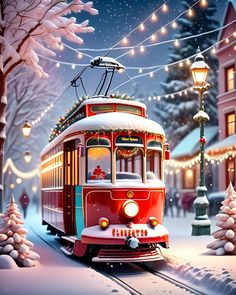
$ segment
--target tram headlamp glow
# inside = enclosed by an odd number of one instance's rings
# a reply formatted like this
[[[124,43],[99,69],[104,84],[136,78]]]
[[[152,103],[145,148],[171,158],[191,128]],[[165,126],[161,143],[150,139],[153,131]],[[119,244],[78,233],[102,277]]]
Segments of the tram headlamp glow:
[[[100,228],[104,230],[105,229],[109,226],[109,220],[107,218],[103,217],[101,217],[98,221],[100,227],[102,227]]]
[[[131,200],[127,200],[123,205],[123,212],[125,216],[131,218],[135,217],[138,213],[139,211],[139,207],[137,203],[135,201]]]
[[[159,223],[157,218],[155,217],[150,217],[149,220],[150,224],[154,227],[158,225]]]

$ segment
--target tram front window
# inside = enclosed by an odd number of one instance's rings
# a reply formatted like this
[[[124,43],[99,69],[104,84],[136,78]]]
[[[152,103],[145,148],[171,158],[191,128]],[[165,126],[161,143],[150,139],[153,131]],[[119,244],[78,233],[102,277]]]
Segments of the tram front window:
[[[88,149],[87,154],[87,182],[110,182],[111,180],[109,176],[111,171],[111,158],[110,151],[108,148],[102,147],[92,147]]]
[[[117,181],[133,181],[142,182],[142,162],[143,156],[142,152],[139,148],[135,147],[121,147],[117,149],[116,154],[116,177]]]
[[[161,179],[161,152],[157,150],[148,150],[147,155],[147,162],[146,166],[147,176],[147,181],[150,182],[154,181],[158,179]]]

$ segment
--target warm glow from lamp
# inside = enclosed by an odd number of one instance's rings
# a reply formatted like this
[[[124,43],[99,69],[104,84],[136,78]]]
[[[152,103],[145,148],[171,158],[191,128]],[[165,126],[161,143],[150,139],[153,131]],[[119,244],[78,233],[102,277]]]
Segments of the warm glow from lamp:
[[[25,121],[24,126],[23,124],[22,131],[25,138],[26,136],[26,138],[30,136],[31,131],[32,127],[31,124],[28,123],[28,121]]]
[[[32,158],[32,156],[29,151],[26,151],[24,155],[24,159],[26,163],[30,163]]]
[[[199,48],[198,51],[198,53],[196,57],[195,58],[194,62],[191,66],[190,69],[192,73],[193,79],[196,86],[198,86],[203,87],[206,82],[209,69],[209,66],[205,63],[204,58],[200,52]]]

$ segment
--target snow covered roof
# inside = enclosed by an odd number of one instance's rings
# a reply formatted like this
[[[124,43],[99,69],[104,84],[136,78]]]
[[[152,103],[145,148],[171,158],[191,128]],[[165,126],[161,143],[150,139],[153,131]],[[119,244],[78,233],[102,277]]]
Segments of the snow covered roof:
[[[230,8],[230,6],[232,6],[236,12],[236,0],[228,0],[227,7],[226,7],[223,19],[222,26],[224,26],[226,24],[228,12]],[[223,28],[222,30],[220,30],[218,38],[218,41],[220,41],[224,30]]]
[[[236,146],[236,134],[234,134],[230,136],[210,146],[206,149],[206,152],[209,153],[214,152],[216,150],[224,149],[229,148],[234,146],[235,148]]]
[[[159,134],[165,136],[163,128],[156,122],[136,115],[118,112],[114,112],[110,113],[104,113],[93,116],[87,117],[81,120],[76,122],[69,127],[62,133],[58,136],[50,143],[45,147],[41,153],[42,154],[48,151],[55,145],[64,140],[66,136],[72,133],[75,133],[79,131],[87,131],[102,130],[106,131],[115,130],[130,130],[144,132],[149,132],[155,134]]]
[[[133,100],[127,100],[114,98],[110,98],[102,96],[100,97],[96,97],[89,99],[86,100],[81,103],[80,108],[84,106],[84,105],[91,104],[112,104],[110,103],[119,104],[123,104],[127,105],[136,106],[143,108],[145,111],[146,109],[146,105],[143,103]]]
[[[171,158],[189,157],[197,153],[199,150],[200,145],[199,144],[199,135],[200,133],[199,128],[196,128],[185,137],[183,139],[174,149],[171,153]],[[216,137],[218,133],[218,127],[216,126],[205,127],[205,129],[206,145],[211,143]]]

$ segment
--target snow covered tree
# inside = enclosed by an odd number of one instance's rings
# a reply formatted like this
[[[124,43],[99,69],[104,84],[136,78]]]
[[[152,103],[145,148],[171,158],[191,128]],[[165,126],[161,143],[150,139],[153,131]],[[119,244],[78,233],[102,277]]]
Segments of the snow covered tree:
[[[93,2],[84,3],[80,0],[74,0],[68,3],[61,0],[2,0],[0,3],[0,212],[2,209],[2,176],[3,154],[3,148],[5,140],[5,125],[6,123],[5,116],[7,101],[7,78],[10,72],[20,64],[24,64],[30,67],[40,76],[48,76],[39,64],[38,51],[42,54],[55,55],[54,50],[60,48],[61,37],[65,37],[69,41],[80,44],[84,41],[76,34],[88,32],[93,32],[93,28],[88,26],[88,21],[85,21],[80,24],[76,24],[76,18],[70,16],[70,18],[63,16],[71,12],[78,13],[82,11],[86,11],[92,14],[97,14],[97,10],[92,8]]]
[[[231,182],[226,191],[226,200],[222,201],[222,205],[220,208],[222,212],[216,215],[217,225],[220,229],[216,231],[212,234],[216,240],[206,246],[210,249],[209,254],[223,255],[226,254],[236,255],[236,193],[233,187]]]
[[[164,126],[172,148],[190,131],[197,127],[197,122],[193,120],[193,116],[198,110],[198,95],[193,91],[186,93],[182,92],[182,95],[177,95],[173,98],[170,96],[157,103],[156,113]],[[219,26],[219,22],[214,19],[214,15],[217,10],[216,5],[213,1],[209,1],[207,8],[196,4],[193,9],[193,16],[184,15],[177,20],[178,26],[178,33],[174,35],[176,39],[186,38],[195,35],[208,31],[213,30]],[[187,58],[192,55],[196,54],[197,47],[200,45],[202,51],[216,43],[218,32],[213,33],[204,35],[194,38],[186,39],[179,42],[179,46],[172,45],[170,48],[169,64]],[[191,66],[185,62],[180,66],[178,63],[169,69],[166,80],[162,85],[165,94],[175,93],[194,85],[189,68]],[[217,93],[217,85],[218,73],[217,75],[218,63],[216,57],[208,50],[204,55],[206,62],[211,67],[209,74],[208,81],[211,86],[205,100],[205,108],[210,117],[210,124],[217,124],[217,105],[216,101]],[[196,1],[191,0],[182,1],[183,9],[186,10]]]
[[[16,262],[19,266],[23,266],[28,267],[35,266],[40,257],[36,252],[32,251],[33,243],[27,240],[26,236],[28,232],[23,226],[24,222],[21,219],[21,214],[15,202],[13,194],[10,201],[10,202],[6,209],[5,213],[0,216],[3,221],[0,227],[0,254],[6,254],[11,256]]]

